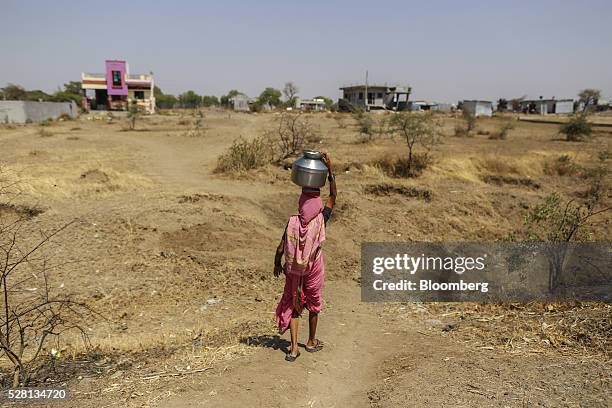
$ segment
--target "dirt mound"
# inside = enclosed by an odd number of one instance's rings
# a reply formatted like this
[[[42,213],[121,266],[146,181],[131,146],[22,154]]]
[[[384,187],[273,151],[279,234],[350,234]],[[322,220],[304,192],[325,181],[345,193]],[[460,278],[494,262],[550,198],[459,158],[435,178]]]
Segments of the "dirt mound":
[[[106,183],[110,181],[110,179],[108,175],[104,172],[98,169],[92,169],[94,170],[89,170],[80,175],[81,179],[89,182],[98,183]]]
[[[174,253],[178,256],[205,258],[213,256],[218,260],[230,260],[236,264],[241,261],[253,265],[252,260],[256,258],[258,251],[269,250],[271,244],[268,238],[261,231],[263,227],[251,221],[220,215],[211,222],[187,226],[175,231],[164,233],[161,239],[162,250],[166,253]]]
[[[509,176],[491,175],[486,175],[482,177],[483,181],[488,184],[492,184],[500,186],[505,185],[510,185],[523,186],[536,189],[540,188],[539,184],[528,178],[518,178]]]
[[[372,184],[364,187],[364,193],[379,196],[390,196],[394,194],[412,198],[417,198],[422,199],[428,202],[431,201],[433,195],[431,190],[410,186],[406,186],[383,183],[384,184]]]

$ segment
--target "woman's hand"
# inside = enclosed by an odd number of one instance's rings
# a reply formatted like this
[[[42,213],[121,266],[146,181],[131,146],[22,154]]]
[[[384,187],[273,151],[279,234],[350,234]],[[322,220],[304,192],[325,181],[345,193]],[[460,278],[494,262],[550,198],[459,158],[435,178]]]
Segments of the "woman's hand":
[[[283,269],[282,266],[277,264],[274,268],[274,276],[277,277],[280,275]]]
[[[332,174],[332,165],[331,160],[328,154],[327,153],[323,153],[322,156],[325,164],[328,169],[329,174]]]

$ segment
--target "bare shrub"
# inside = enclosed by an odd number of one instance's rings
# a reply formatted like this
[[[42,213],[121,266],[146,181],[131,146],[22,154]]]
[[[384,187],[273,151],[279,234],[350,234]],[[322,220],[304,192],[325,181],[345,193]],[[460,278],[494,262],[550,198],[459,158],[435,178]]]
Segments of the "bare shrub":
[[[359,134],[358,142],[365,143],[372,141],[374,138],[374,122],[368,113],[367,113],[362,110],[357,110],[353,116],[357,123]]]
[[[89,345],[87,334],[83,326],[86,319],[92,316],[92,310],[85,304],[77,301],[70,295],[52,290],[49,279],[50,272],[67,265],[53,262],[53,258],[48,256],[43,249],[55,245],[54,238],[72,224],[72,222],[63,225],[49,233],[37,230],[34,224],[30,220],[41,212],[20,210],[24,206],[20,206],[10,203],[13,198],[20,195],[17,182],[7,177],[7,173],[0,168],[0,200],[5,210],[0,209],[0,292],[2,296],[0,303],[0,352],[13,365],[12,386],[26,385],[37,371],[44,365],[39,358],[43,352],[48,353],[47,346],[52,341],[60,351],[61,336],[69,332],[79,332],[85,343]],[[58,351],[52,349],[48,356],[52,358],[58,357]]]
[[[382,138],[388,135],[392,135],[392,133],[390,129],[390,120],[385,117],[381,117],[376,123],[375,130],[374,128],[375,133],[378,138]]]
[[[462,110],[462,116],[463,124],[458,124],[455,128],[455,136],[460,137],[473,137],[473,131],[476,127],[476,117],[468,111]]]
[[[225,153],[218,158],[218,162],[214,172],[219,173],[223,173],[245,171],[261,167],[271,162],[272,158],[272,153],[269,142],[266,137],[258,137],[250,141],[244,139],[239,136],[232,144]]]
[[[141,110],[136,101],[132,101],[129,106],[128,109],[128,113],[127,117],[128,121],[128,126],[129,130],[134,130],[136,127],[137,120],[138,120],[141,114]]]
[[[306,142],[314,142],[317,138],[317,133],[307,116],[301,112],[293,113],[285,112],[280,115],[274,128],[268,130],[264,132],[264,137],[268,142],[274,155],[274,159],[278,161],[285,159],[301,151],[304,147]]]
[[[193,123],[193,127],[187,132],[186,131],[186,136],[191,137],[201,137],[205,135],[204,116],[201,110],[198,108],[194,114],[195,118]]]
[[[419,114],[406,112],[402,112],[394,115],[390,122],[390,126],[389,130],[391,134],[396,134],[405,140],[408,150],[408,154],[405,160],[398,160],[393,167],[392,174],[398,175],[402,174],[408,177],[414,177],[420,175],[425,168],[432,162],[431,150],[438,140],[440,124],[434,117],[432,113]],[[425,150],[424,153],[416,154],[416,148]]]

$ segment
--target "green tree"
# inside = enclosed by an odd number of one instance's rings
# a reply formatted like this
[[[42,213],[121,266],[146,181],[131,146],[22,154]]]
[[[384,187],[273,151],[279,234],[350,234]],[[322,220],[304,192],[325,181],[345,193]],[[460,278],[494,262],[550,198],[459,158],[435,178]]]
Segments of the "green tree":
[[[267,104],[272,107],[276,107],[281,106],[282,102],[281,101],[281,91],[270,87],[267,87],[260,95],[257,101],[257,105],[261,107]]]
[[[206,95],[207,96],[202,96],[202,106],[206,107],[215,106],[219,105],[219,100],[216,96]]]
[[[6,100],[25,100],[27,96],[27,91],[22,86],[10,83],[8,83],[5,87],[1,89],[2,98]]]
[[[178,103],[178,99],[174,95],[168,94],[164,94],[162,90],[158,86],[154,86],[154,95],[157,107],[163,109],[170,109],[175,107]]]
[[[81,106],[82,102],[82,91],[81,82],[77,81],[71,81],[65,84],[64,83],[64,88],[57,91],[52,95],[50,99],[51,101],[64,102],[74,101],[77,105]]]
[[[63,92],[70,94],[72,94],[81,95],[82,91],[82,86],[80,81],[71,81],[65,84],[64,83],[64,88]]]
[[[34,101],[48,101],[52,100],[52,96],[48,94],[41,90],[34,90],[30,91],[26,91],[26,95],[23,100]]]
[[[601,97],[601,91],[597,89],[584,89],[578,94],[579,102],[583,103],[583,111],[585,111],[591,106],[595,106],[598,102]]]
[[[560,126],[560,133],[565,135],[567,141],[580,141],[587,137],[591,135],[592,131],[591,125],[588,121],[587,113],[584,111],[571,116],[569,121],[565,123]]]
[[[173,95],[165,94],[160,95],[155,97],[157,107],[163,109],[170,109],[175,107],[179,102],[177,98]]]
[[[196,108],[202,105],[202,97],[193,91],[190,90],[178,96],[178,100],[182,108]]]

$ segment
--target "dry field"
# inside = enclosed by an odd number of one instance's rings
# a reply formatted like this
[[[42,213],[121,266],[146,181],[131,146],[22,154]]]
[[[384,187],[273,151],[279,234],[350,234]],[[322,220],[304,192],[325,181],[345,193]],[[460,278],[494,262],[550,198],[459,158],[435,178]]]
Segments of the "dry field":
[[[321,353],[301,356],[293,366],[282,360],[288,337],[276,338],[272,312],[284,286],[272,274],[273,254],[288,216],[296,209],[299,189],[290,183],[288,170],[273,165],[241,174],[214,174],[217,159],[239,135],[248,140],[261,134],[277,120],[278,114],[244,114],[206,110],[201,135],[190,133],[195,119],[191,112],[161,114],[140,118],[134,131],[125,131],[122,116],[108,122],[105,116],[85,115],[74,121],[0,127],[0,166],[18,182],[23,192],[12,207],[0,206],[0,211],[28,211],[31,227],[48,231],[73,219],[77,221],[55,238],[58,244],[48,256],[65,266],[50,273],[51,290],[73,294],[102,315],[87,324],[90,348],[77,336],[63,338],[61,355],[35,378],[38,383],[66,384],[72,395],[66,406],[81,407],[305,406],[310,407],[481,406],[610,406],[612,307],[600,304],[495,306],[443,304],[364,304],[359,301],[360,242],[368,241],[494,241],[504,239],[521,228],[525,215],[551,193],[558,192],[564,200],[582,200],[591,182],[587,171],[566,171],[557,164],[560,156],[567,155],[575,169],[610,168],[612,129],[600,128],[589,142],[563,142],[556,125],[518,122],[505,141],[488,139],[500,127],[501,118],[480,119],[474,137],[453,137],[457,118],[442,115],[444,137],[433,151],[434,162],[416,179],[399,179],[386,176],[375,164],[378,159],[406,154],[404,141],[383,136],[361,144],[354,119],[349,114],[308,114],[318,136],[310,145],[329,152],[336,167],[339,196],[325,245],[326,265],[325,309],[321,316],[319,336],[327,345]],[[610,212],[598,216],[588,232],[588,240],[610,240]],[[5,358],[0,365],[9,385],[10,368]],[[603,200],[610,206],[609,189]],[[302,321],[301,340],[307,331]]]

